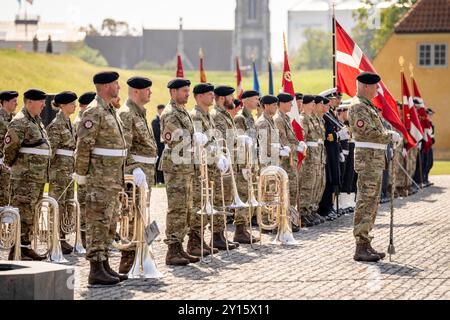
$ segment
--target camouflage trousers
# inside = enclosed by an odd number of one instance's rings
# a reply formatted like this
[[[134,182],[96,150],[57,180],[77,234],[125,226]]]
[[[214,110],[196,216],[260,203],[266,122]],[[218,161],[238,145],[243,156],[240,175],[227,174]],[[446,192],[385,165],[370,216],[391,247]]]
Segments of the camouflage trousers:
[[[86,259],[90,261],[96,261],[100,262],[108,259],[109,251],[109,247],[112,243],[115,237],[119,215],[118,213],[120,206],[118,198],[118,194],[120,190],[113,188],[108,189],[96,186],[86,185],[86,234],[87,248]]]
[[[248,200],[249,196],[249,183],[245,178],[242,172],[243,167],[238,167],[235,174],[237,190],[240,198],[245,204]],[[243,208],[241,209],[236,209],[234,217],[234,225],[249,225],[251,218],[256,214],[257,208]],[[260,173],[253,170],[252,175],[254,195],[256,199],[258,196],[258,192],[256,183],[256,179],[259,174]],[[227,179],[224,184],[229,184],[230,188],[230,194],[229,198],[230,200],[229,204],[234,201],[233,191],[231,183],[231,176],[228,181]]]
[[[298,181],[299,205],[298,209],[299,213],[303,216],[310,214],[313,210],[316,196],[315,192],[317,188],[317,181],[319,176],[317,170],[316,171],[317,166],[313,160],[314,159],[305,159],[300,168]]]
[[[0,206],[6,206],[9,204],[10,198],[10,173],[6,167],[0,164]]]
[[[410,150],[408,154],[408,174],[410,177],[414,177],[414,174],[416,170],[417,161],[418,153],[418,148],[414,148]],[[411,179],[408,178],[408,187],[411,187],[412,183]]]
[[[58,172],[50,177],[49,188],[49,193],[48,191],[49,196],[53,198],[58,201],[59,209],[60,225],[62,225],[63,215],[69,210],[70,210],[68,206],[66,206],[66,201],[74,199],[74,186],[72,182],[71,173],[65,172]],[[65,236],[61,231],[61,237],[65,239]],[[71,213],[74,213],[73,208]],[[69,184],[71,184],[69,188]]]
[[[79,203],[80,207],[80,222],[81,230],[84,231],[86,230],[86,197],[87,193],[85,185],[77,185],[77,199]]]
[[[39,183],[30,181],[18,180],[11,180],[11,206],[18,208],[19,210],[21,222],[21,241],[23,245],[29,245],[31,241],[31,235],[33,227],[35,206],[42,197],[44,189],[45,183]]]
[[[364,171],[358,172],[356,207],[355,209],[354,222],[354,228],[353,232],[357,244],[366,243],[370,243],[373,237],[368,236],[374,225],[380,201],[382,177],[382,170],[378,171]]]
[[[167,245],[179,243],[182,244],[189,228],[189,222],[190,216],[193,210],[193,184],[194,174],[190,174],[164,171],[164,175],[166,184],[166,189],[168,205],[168,208],[166,220],[166,238],[164,241]]]
[[[316,184],[314,192],[313,209],[314,212],[317,212],[319,208],[319,204],[323,196],[324,190],[325,192],[326,182],[326,173],[325,164],[319,164],[315,166],[316,168],[315,172],[317,176],[316,180]]]

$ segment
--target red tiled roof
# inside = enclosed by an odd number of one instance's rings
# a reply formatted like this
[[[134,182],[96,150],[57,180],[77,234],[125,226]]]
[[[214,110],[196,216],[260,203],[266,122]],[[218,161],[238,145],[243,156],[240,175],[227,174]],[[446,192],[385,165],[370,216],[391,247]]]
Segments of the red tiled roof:
[[[397,24],[395,28],[395,33],[441,33],[450,32],[450,0],[419,0],[402,19]]]

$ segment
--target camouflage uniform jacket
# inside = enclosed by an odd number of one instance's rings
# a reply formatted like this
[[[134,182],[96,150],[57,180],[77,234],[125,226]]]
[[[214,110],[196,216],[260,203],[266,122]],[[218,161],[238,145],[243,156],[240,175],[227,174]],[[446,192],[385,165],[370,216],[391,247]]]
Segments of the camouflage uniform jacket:
[[[0,107],[0,159],[4,158],[3,157],[3,154],[4,140],[7,130],[8,124],[11,122],[12,118],[16,115],[13,113],[9,114],[4,108]]]
[[[102,188],[108,188],[121,189],[124,181],[124,167],[126,156],[126,143],[123,134],[123,130],[119,119],[114,108],[106,103],[102,98],[97,95],[84,112],[77,133],[77,143],[75,155],[75,172],[80,175],[87,177],[87,185]],[[99,148],[117,152],[118,156],[110,156],[100,155]]]
[[[296,151],[299,143],[297,139],[289,117],[288,115],[278,110],[273,119],[275,125],[278,130],[279,134],[279,140],[282,146],[287,146],[291,149],[291,153],[290,157],[286,157],[282,159],[287,164],[289,164],[289,159],[292,159],[293,166],[295,164],[297,151]]]
[[[128,99],[125,104],[121,107],[117,113],[122,123],[124,136],[128,149],[128,154],[126,162],[126,173],[131,174],[135,168],[141,168],[149,178],[149,175],[153,176],[158,153],[155,138],[153,134],[153,130],[149,127],[146,118],[146,110],[135,104],[132,100]]]
[[[74,168],[74,160],[73,155],[70,156],[59,154],[58,150],[63,150],[69,152],[74,151],[76,146],[75,135],[75,131],[71,123],[70,119],[65,119],[63,112],[59,111],[54,119],[47,127],[47,131],[52,151],[50,166],[50,175],[72,175]]]
[[[374,106],[372,102],[364,97],[356,96],[353,99],[349,108],[349,123],[356,143],[361,142],[365,142],[374,143],[382,145],[386,145],[391,142],[391,136],[384,127],[381,120],[378,109]],[[355,172],[366,170],[374,171],[377,170],[383,170],[385,166],[385,158],[386,150],[370,148],[361,148],[356,145],[355,150]]]
[[[277,164],[279,155],[279,149],[271,144],[279,143],[278,137],[278,133],[273,119],[264,113],[257,119],[255,126],[257,131],[260,150],[259,154],[260,158],[260,165],[264,166],[272,164],[273,165]],[[276,159],[272,159],[273,156],[272,151],[277,151]],[[267,161],[272,162],[271,164]]]
[[[79,126],[81,122],[82,117],[84,110],[80,110],[77,115],[73,123],[74,128],[75,132],[75,134],[77,133]]]
[[[48,172],[50,153],[50,145],[48,139],[47,133],[43,125],[39,116],[33,118],[25,107],[12,119],[8,126],[8,130],[4,142],[4,164],[11,168],[11,179],[22,180],[39,183],[45,183],[48,179]],[[25,153],[23,148],[35,150],[42,149],[43,154]]]
[[[235,146],[236,148],[236,138],[237,134],[236,129],[236,125],[233,118],[231,116],[224,108],[215,105],[213,110],[211,112],[211,116],[215,125],[215,128],[220,132],[221,136],[220,138],[225,139],[227,146],[230,152],[236,151]],[[236,158],[236,154],[234,154],[234,159],[233,164],[236,165],[237,163]],[[220,146],[224,146],[221,143]]]

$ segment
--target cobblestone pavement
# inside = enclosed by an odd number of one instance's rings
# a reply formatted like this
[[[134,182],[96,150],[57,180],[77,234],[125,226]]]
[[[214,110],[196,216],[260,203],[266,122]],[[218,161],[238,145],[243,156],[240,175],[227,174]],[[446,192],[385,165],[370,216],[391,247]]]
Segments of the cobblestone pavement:
[[[154,242],[153,249],[159,270],[164,274],[164,279],[130,280],[114,287],[88,287],[87,282],[89,267],[87,262],[83,257],[69,256],[70,263],[76,267],[75,299],[271,299],[450,299],[450,176],[433,177],[434,186],[408,198],[395,200],[395,222],[394,241],[396,252],[391,262],[386,258],[378,263],[361,263],[353,261],[354,243],[352,232],[352,215],[342,216],[338,220],[302,230],[295,235],[300,245],[293,247],[278,246],[269,244],[275,235],[263,235],[263,247],[257,252],[247,245],[242,246],[228,257],[221,252],[211,265],[196,264],[185,267],[169,267],[164,264],[166,247],[162,241]],[[383,204],[380,209],[373,233],[375,237],[373,245],[376,249],[386,251],[389,240],[389,204]],[[165,227],[166,195],[165,189],[154,189],[152,196],[152,212],[163,234]],[[120,254],[115,252],[111,264],[118,268]]]

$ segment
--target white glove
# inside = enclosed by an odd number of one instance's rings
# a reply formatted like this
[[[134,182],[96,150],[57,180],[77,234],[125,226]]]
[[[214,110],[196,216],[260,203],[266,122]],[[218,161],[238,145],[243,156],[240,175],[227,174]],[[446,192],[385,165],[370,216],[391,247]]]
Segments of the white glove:
[[[145,186],[146,182],[146,176],[144,172],[139,168],[137,168],[133,170],[133,173],[134,181],[137,187]],[[148,186],[147,187],[148,189]]]
[[[301,153],[303,153],[307,150],[307,146],[305,142],[304,141],[300,141],[297,147],[297,151]]]
[[[340,162],[343,163],[345,162],[345,157],[343,153],[341,152],[339,156]]]
[[[207,141],[208,143],[208,138],[205,134],[200,132],[195,132],[193,138],[194,136],[194,141],[196,145],[202,146],[206,145]]]
[[[245,136],[246,138],[246,143],[248,147],[252,147],[253,145],[253,139],[249,136]]]
[[[78,185],[85,185],[86,183],[86,176],[82,176],[77,174],[78,173],[74,173],[73,172],[72,177]]]
[[[406,149],[404,148],[403,147],[402,154],[405,159],[408,155],[408,153]]]
[[[400,134],[395,131],[391,131],[393,130],[389,131],[389,132],[392,136],[392,139],[393,143],[396,143],[400,141],[401,139],[401,138]]]
[[[218,168],[221,172],[221,173],[225,174],[229,170],[230,164],[228,160],[225,156],[223,156],[223,155],[219,157],[217,162],[216,164]]]
[[[341,141],[348,140],[349,138],[349,134],[348,129],[349,128],[345,127],[339,131],[338,134],[339,137]]]
[[[280,156],[283,157],[289,157],[291,151],[290,147],[286,146],[284,146],[280,151]]]

